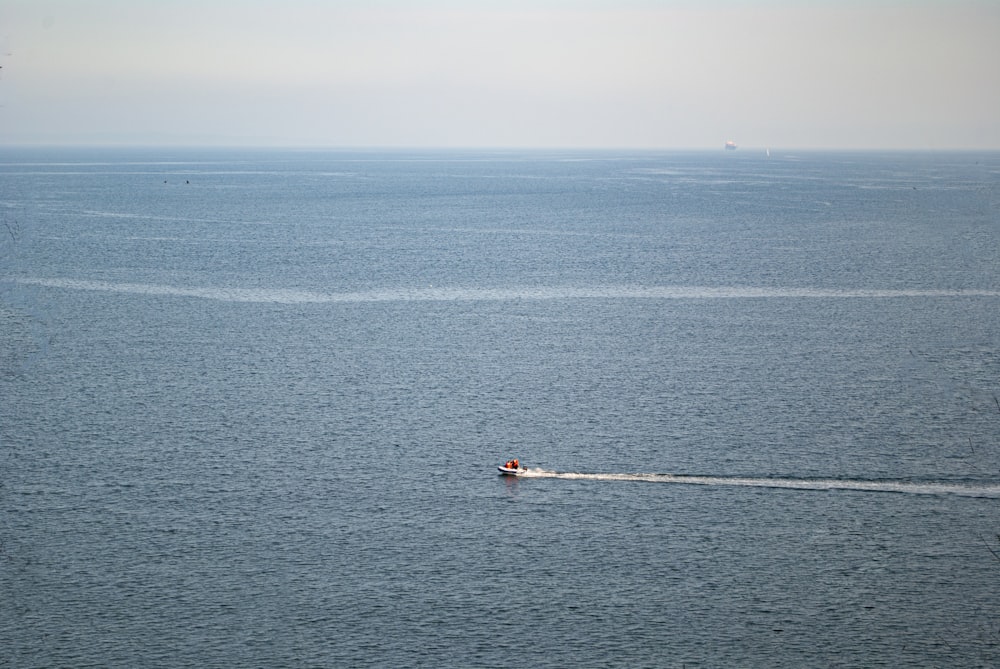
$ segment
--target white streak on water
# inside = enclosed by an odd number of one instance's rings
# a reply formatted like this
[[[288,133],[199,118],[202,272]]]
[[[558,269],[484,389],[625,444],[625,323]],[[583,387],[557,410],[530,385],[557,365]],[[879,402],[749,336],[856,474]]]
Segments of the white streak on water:
[[[698,476],[646,473],[587,473],[559,472],[541,469],[530,468],[520,477],[535,478],[552,478],[572,480],[648,482],[693,485],[777,488],[803,490],[841,490],[871,492],[890,492],[910,494],[937,495],[951,494],[970,497],[991,498],[1000,498],[1000,483],[985,483],[967,484],[936,482],[920,482],[846,479],[807,479]]]
[[[940,297],[945,298],[975,297],[1000,298],[1000,290],[982,289],[940,289],[922,290],[776,288],[738,286],[707,287],[703,286],[631,286],[623,285],[572,287],[567,286],[498,288],[403,288],[345,292],[321,292],[268,288],[188,287],[139,283],[126,283],[59,278],[26,277],[13,280],[20,284],[65,289],[158,296],[192,297],[219,301],[288,304],[417,301],[493,301],[587,299],[721,299],[750,298],[867,299]]]

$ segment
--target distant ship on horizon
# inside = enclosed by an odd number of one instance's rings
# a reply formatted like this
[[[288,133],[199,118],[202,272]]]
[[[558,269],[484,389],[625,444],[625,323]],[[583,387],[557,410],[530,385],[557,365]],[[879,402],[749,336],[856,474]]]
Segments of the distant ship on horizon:
[[[737,146],[733,141],[727,141],[725,144],[725,149],[728,150],[734,150],[738,147]]]

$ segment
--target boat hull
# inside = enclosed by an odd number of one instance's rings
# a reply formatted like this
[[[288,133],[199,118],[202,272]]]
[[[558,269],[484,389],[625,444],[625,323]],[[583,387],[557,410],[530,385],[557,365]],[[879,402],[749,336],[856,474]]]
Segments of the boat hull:
[[[512,468],[508,468],[503,466],[498,466],[498,469],[501,475],[514,476],[519,476],[527,472],[527,467],[520,467],[516,469]]]

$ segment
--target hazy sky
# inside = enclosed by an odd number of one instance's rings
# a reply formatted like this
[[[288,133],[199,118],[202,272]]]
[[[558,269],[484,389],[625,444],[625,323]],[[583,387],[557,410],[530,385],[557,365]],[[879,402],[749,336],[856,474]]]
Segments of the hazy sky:
[[[246,144],[250,145],[717,148],[730,139],[747,148],[1000,148],[1000,0],[897,1],[867,0],[578,0],[408,0],[1,0],[0,13],[0,144],[37,143]]]

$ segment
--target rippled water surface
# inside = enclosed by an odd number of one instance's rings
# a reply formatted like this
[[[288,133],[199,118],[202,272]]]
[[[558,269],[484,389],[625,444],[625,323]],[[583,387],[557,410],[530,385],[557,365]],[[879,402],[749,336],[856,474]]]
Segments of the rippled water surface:
[[[994,666],[1000,662],[1000,160],[997,154],[584,153],[139,151],[46,149],[0,154],[0,666],[627,666],[631,667]],[[530,467],[524,478],[498,477],[496,465],[514,456]]]

